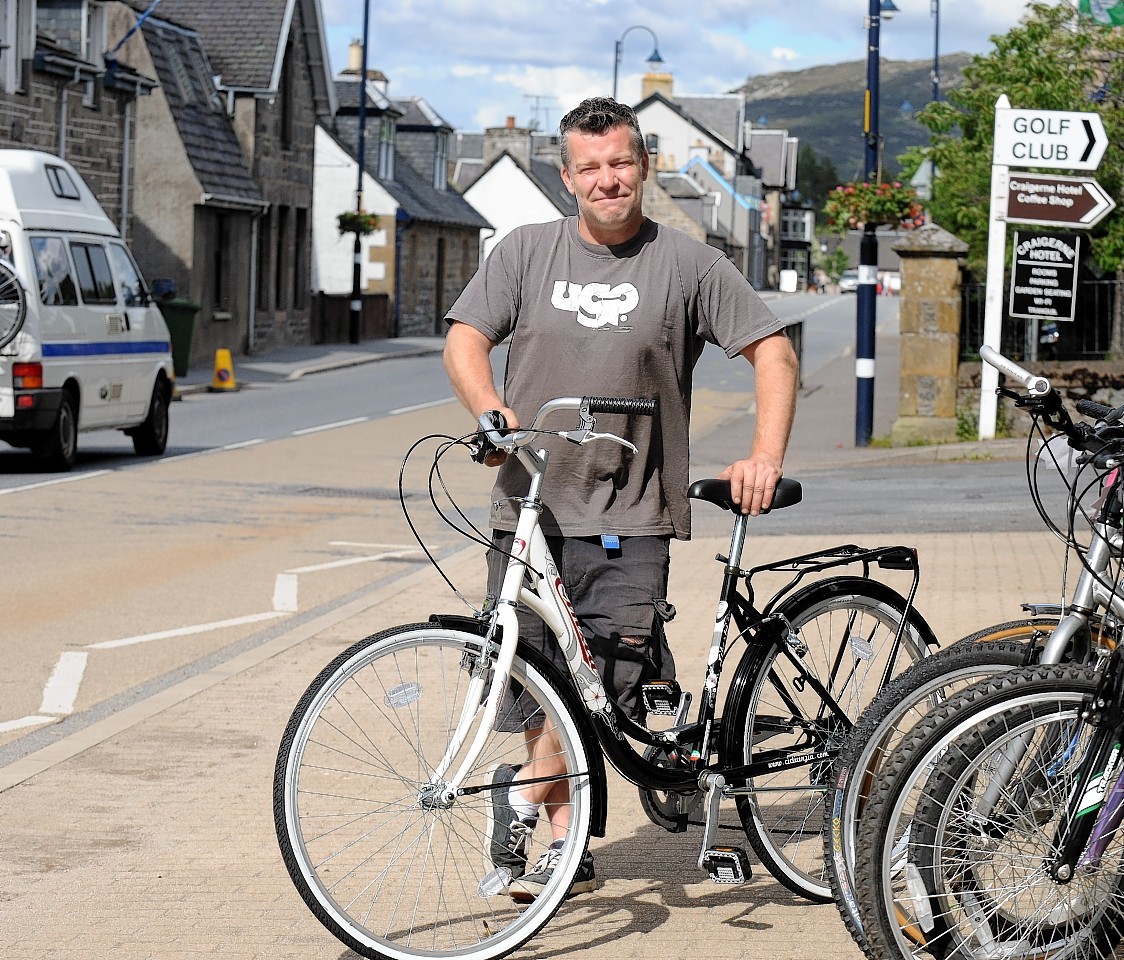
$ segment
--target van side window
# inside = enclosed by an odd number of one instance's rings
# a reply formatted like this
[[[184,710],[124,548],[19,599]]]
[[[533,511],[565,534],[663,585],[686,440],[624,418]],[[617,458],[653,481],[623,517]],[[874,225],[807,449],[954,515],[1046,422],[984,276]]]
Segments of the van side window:
[[[72,242],[71,249],[77,273],[79,287],[83,301],[87,304],[116,304],[117,300],[116,292],[105,249],[100,244]]]
[[[125,306],[143,306],[147,300],[147,292],[138,270],[125,246],[110,242],[107,247],[111,266]]]
[[[61,167],[52,165],[46,165],[45,169],[48,180],[55,196],[64,199],[80,199],[80,191],[68,171]]]
[[[77,305],[78,299],[64,242],[59,237],[31,237],[30,241],[37,277],[41,302],[46,305]]]

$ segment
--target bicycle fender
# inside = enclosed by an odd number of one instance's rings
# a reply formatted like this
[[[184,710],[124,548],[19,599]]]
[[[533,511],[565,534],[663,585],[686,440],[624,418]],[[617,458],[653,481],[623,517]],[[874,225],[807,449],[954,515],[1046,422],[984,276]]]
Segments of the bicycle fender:
[[[589,713],[567,676],[540,652],[519,641],[517,655],[553,682],[569,709],[577,727],[590,764],[590,778],[592,793],[590,833],[598,837],[605,837],[607,817],[607,779],[603,753]],[[431,614],[428,621],[446,629],[456,630],[482,637],[486,635],[489,625],[488,621],[458,614]]]
[[[793,604],[804,604],[840,594],[859,593],[903,611],[907,604],[906,598],[900,593],[882,582],[861,577],[839,576],[807,584],[782,600],[775,612],[782,613]],[[909,620],[926,647],[936,648],[940,646],[938,639],[927,621],[914,604],[910,609]]]

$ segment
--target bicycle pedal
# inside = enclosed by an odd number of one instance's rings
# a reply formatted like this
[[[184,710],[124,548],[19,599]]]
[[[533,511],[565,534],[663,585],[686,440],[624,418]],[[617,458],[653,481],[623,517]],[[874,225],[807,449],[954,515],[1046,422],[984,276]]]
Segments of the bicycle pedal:
[[[679,684],[674,680],[657,680],[644,683],[641,689],[642,702],[647,713],[654,716],[677,716],[682,694]]]
[[[747,854],[741,847],[715,846],[704,851],[700,864],[713,882],[724,884],[737,884],[744,883],[752,877],[751,867]]]

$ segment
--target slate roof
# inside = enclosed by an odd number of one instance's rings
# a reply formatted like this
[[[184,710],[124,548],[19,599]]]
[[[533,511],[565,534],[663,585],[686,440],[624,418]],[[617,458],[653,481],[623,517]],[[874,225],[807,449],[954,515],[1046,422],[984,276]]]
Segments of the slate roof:
[[[329,117],[335,109],[319,0],[162,0],[159,11],[161,17],[192,29],[199,34],[222,87],[250,91],[276,91],[286,42],[300,4],[305,23],[304,40],[307,44],[316,114]],[[299,41],[302,37],[294,30],[293,39]]]
[[[216,73],[221,74],[223,85],[249,89],[271,90],[275,67],[281,47],[282,29],[287,23],[294,0],[236,0],[232,2],[217,2],[213,0],[163,0],[158,9],[161,17],[192,28],[200,35]]]
[[[359,107],[358,75],[344,77],[336,77],[333,81],[337,105],[337,112],[357,114]],[[378,113],[399,112],[399,108],[371,81],[365,84],[366,102],[366,110]]]
[[[709,127],[698,117],[689,111],[677,101],[670,100],[660,92],[654,92],[634,107],[635,111],[638,115],[649,104],[661,102],[702,133],[720,142],[722,146],[737,155],[736,138],[731,139],[719,130]],[[643,120],[641,126],[643,130]]]
[[[418,174],[410,165],[400,151],[396,151],[394,181],[377,177],[377,150],[366,149],[364,158],[366,171],[379,182],[396,201],[409,219],[424,222],[481,229],[491,228],[492,224],[479,214],[460,194],[453,190],[442,191],[433,187],[431,180]],[[342,115],[336,118],[335,130],[323,127],[354,160],[357,153],[358,117]]]
[[[211,79],[212,70],[197,33],[150,16],[141,29],[178,133],[203,192],[217,201],[256,206],[265,203],[260,188],[250,174],[239,143]]]
[[[717,94],[705,96],[676,96],[675,101],[689,115],[730,143],[736,145],[740,142],[739,132],[742,110],[742,99],[739,95]]]
[[[412,97],[405,99],[399,99],[392,101],[402,114],[397,123],[398,129],[439,130],[453,131],[453,127],[445,120],[421,97]]]
[[[577,201],[565,187],[560,175],[560,165],[540,159],[532,159],[528,171],[532,179],[543,193],[564,216],[572,216],[578,213]]]

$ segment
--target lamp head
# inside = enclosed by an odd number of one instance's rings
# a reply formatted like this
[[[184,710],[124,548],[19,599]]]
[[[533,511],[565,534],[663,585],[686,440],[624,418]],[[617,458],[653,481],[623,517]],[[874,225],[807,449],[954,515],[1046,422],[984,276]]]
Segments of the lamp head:
[[[892,0],[882,0],[880,10],[882,19],[889,20],[899,11],[899,9]]]

